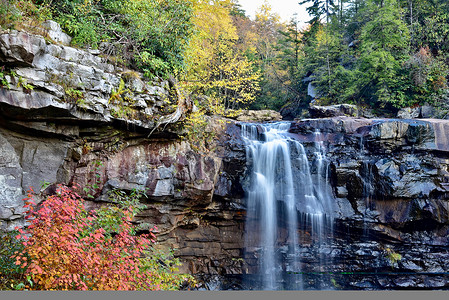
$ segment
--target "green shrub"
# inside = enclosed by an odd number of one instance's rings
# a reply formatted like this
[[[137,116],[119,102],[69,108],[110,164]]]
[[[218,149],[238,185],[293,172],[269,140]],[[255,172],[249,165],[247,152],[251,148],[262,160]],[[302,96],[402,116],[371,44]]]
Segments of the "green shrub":
[[[0,0],[0,27],[4,28],[19,29],[25,28],[36,33],[42,33],[38,25],[43,21],[51,18],[51,12],[46,1],[35,1],[40,3],[40,5],[35,5],[35,2],[31,0]]]
[[[188,1],[176,0],[61,0],[50,2],[55,18],[68,33],[73,36],[72,44],[84,47],[101,48],[108,56],[122,57],[128,66],[140,69],[149,77],[158,76],[165,76],[169,73],[184,67],[183,54],[192,31],[193,26],[191,22],[192,4]],[[101,44],[106,41],[110,44]]]
[[[24,275],[24,269],[19,266],[15,265],[15,259],[11,257],[17,252],[23,251],[24,247],[21,241],[17,240],[16,237],[19,232],[17,231],[11,231],[0,236],[0,290],[6,290],[15,289],[16,286],[24,282],[26,278]]]
[[[9,28],[14,27],[14,25],[21,19],[20,10],[13,4],[17,1],[11,0],[0,0],[0,27],[5,28]]]

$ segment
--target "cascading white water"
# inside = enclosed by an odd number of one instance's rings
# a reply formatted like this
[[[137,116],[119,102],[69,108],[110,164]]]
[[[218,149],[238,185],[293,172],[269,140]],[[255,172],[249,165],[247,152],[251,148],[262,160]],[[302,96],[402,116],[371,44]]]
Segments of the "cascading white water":
[[[313,177],[308,159],[304,146],[287,135],[290,123],[284,122],[259,125],[255,124],[242,124],[242,136],[246,143],[248,169],[250,173],[248,177],[247,198],[246,249],[251,249],[259,253],[259,273],[262,277],[261,288],[266,290],[287,289],[302,289],[301,264],[300,256],[301,250],[299,231],[301,227],[310,226],[313,237],[318,241],[319,249],[326,230],[332,223],[331,216],[333,204],[328,182],[327,163],[321,136],[317,132],[315,157],[316,171]],[[287,279],[288,275],[294,274],[294,280]]]
[[[363,134],[360,138],[360,154],[359,158],[362,163],[361,177],[363,182],[363,196],[365,199],[365,208],[363,214],[363,239],[368,241],[369,229],[368,231],[369,225],[369,219],[368,215],[371,210],[371,199],[374,193],[373,187],[373,183],[374,179],[373,178],[372,165],[369,160],[365,155],[365,150]]]

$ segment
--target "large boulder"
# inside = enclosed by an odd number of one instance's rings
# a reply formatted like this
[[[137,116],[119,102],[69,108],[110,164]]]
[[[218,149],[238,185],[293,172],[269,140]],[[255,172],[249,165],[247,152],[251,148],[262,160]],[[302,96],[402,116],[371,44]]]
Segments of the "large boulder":
[[[43,21],[42,27],[46,29],[47,31],[48,36],[54,41],[63,45],[69,45],[71,41],[72,38],[70,36],[63,32],[59,24],[56,22],[52,20],[48,20],[44,22]]]
[[[342,116],[347,116],[354,117],[358,115],[358,110],[356,106],[355,105],[345,104],[338,104],[340,105],[323,106],[311,105],[309,108],[309,113],[311,118],[324,118]]]
[[[243,110],[236,114],[238,115],[232,116],[232,112],[230,118],[234,119],[241,122],[259,122],[278,121],[282,120],[282,117],[280,113],[272,110]]]

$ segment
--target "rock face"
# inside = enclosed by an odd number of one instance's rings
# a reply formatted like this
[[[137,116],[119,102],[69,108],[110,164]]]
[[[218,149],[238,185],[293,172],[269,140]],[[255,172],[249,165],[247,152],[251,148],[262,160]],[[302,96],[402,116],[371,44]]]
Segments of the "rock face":
[[[70,45],[71,39],[71,37],[67,35],[67,34],[63,32],[60,26],[57,22],[50,20],[46,20],[48,21],[43,22],[43,26],[46,30],[46,32],[51,40],[64,45]]]
[[[46,183],[87,184],[99,174],[99,184],[88,206],[94,208],[108,203],[107,192],[113,189],[147,188],[147,198],[142,201],[147,207],[135,221],[149,227],[156,225],[161,229],[158,235],[159,248],[175,248],[175,255],[184,262],[182,270],[208,279],[207,288],[242,288],[241,274],[250,273],[248,264],[243,261],[245,217],[245,193],[241,183],[245,180],[246,160],[245,145],[240,136],[240,128],[236,121],[211,119],[205,131],[217,133],[217,139],[208,145],[209,152],[200,154],[183,138],[177,123],[156,129],[158,116],[171,113],[168,103],[173,102],[170,83],[162,81],[146,82],[137,74],[111,64],[106,59],[95,54],[66,46],[62,36],[59,45],[47,43],[43,37],[16,31],[0,32],[0,63],[5,66],[9,87],[0,87],[0,230],[9,230],[23,225],[22,199],[30,185],[37,190]],[[312,254],[313,242],[303,240],[302,269],[312,275],[303,276],[316,289],[316,272],[333,272],[335,276],[327,279],[334,288],[367,289],[449,288],[446,272],[449,272],[449,121],[428,119],[399,120],[339,117],[294,121],[290,129],[291,137],[302,142],[311,161],[317,136],[323,141],[329,166],[328,174],[336,206],[333,242],[324,262]],[[247,112],[239,121],[267,121],[280,120],[279,115],[271,112]],[[418,273],[396,276],[344,276],[344,272],[392,272]],[[341,107],[330,110],[332,116],[342,113]],[[209,279],[221,275],[219,283]],[[127,95],[127,100],[116,95]]]
[[[403,108],[398,111],[397,116],[399,118],[405,119],[422,118],[430,118],[434,117],[435,111],[435,109],[431,106],[427,105],[423,105],[423,106],[416,107],[412,108],[412,107]]]
[[[243,110],[238,113],[235,117],[231,117],[231,118],[241,122],[257,122],[255,123],[274,121],[278,121],[282,120],[282,117],[280,113],[272,110]]]
[[[215,132],[223,141],[214,141],[208,146],[217,150],[200,154],[181,138],[182,130],[178,123],[157,128],[158,121],[171,112],[170,106],[175,103],[171,83],[164,81],[144,81],[141,74],[115,66],[93,52],[76,49],[66,45],[69,41],[53,22],[47,22],[50,38],[61,44],[49,44],[42,36],[16,31],[0,32],[0,63],[5,66],[7,85],[0,87],[0,231],[10,230],[24,225],[22,199],[30,186],[39,191],[42,186],[55,183],[91,185],[94,177],[99,176],[98,188],[93,191],[94,200],[87,203],[91,209],[108,203],[107,193],[113,189],[131,190],[145,188],[148,196],[144,201],[146,209],[134,220],[145,227],[159,226],[158,247],[175,249],[175,255],[184,262],[181,271],[197,274],[231,274],[240,272],[242,263],[238,259],[243,248],[244,212],[242,204],[243,192],[239,183],[239,171],[244,169],[245,150],[230,142],[240,138],[234,126],[224,127],[221,120],[211,119],[205,131]]]
[[[11,108],[27,114],[26,116],[15,116],[15,119],[40,120],[44,121],[57,118],[61,122],[110,122],[131,125],[144,131],[149,131],[155,127],[157,117],[168,113],[173,100],[169,93],[170,87],[168,81],[148,82],[141,80],[142,74],[109,64],[107,59],[89,52],[62,45],[48,44],[44,38],[40,36],[18,31],[5,31],[0,34],[0,62],[6,66],[5,77],[9,84],[9,88],[0,89],[0,104],[6,110]],[[36,130],[47,130],[42,126],[37,126]]]
[[[304,120],[293,124],[290,130],[294,137],[302,141],[309,149],[309,153],[313,151],[314,128],[318,128],[324,141],[330,165],[329,174],[334,195],[337,204],[334,237],[332,263],[321,267],[331,272],[371,272],[436,273],[427,277],[419,274],[407,276],[361,276],[356,280],[342,277],[337,280],[344,288],[360,289],[448,288],[447,277],[438,274],[449,270],[447,247],[449,243],[448,157],[448,150],[446,142],[448,121],[428,119],[419,120],[363,119],[338,117],[318,120]],[[304,265],[305,270],[317,271],[317,262]]]
[[[341,116],[349,116],[354,117],[358,115],[358,110],[356,106],[355,105],[345,104],[340,104],[338,105],[323,106],[311,105],[309,108],[309,113],[312,118],[323,118]]]

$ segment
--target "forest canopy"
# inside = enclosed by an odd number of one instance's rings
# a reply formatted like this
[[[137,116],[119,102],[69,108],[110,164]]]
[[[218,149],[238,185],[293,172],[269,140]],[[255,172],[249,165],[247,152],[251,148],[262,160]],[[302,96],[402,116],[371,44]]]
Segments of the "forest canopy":
[[[295,117],[312,102],[323,105],[345,103],[355,104],[361,107],[376,109],[379,113],[394,112],[399,108],[428,104],[445,111],[449,105],[447,81],[449,73],[449,2],[442,0],[300,0],[297,5],[305,5],[310,15],[309,23],[301,29],[295,19],[283,22],[266,1],[262,3],[254,19],[248,17],[236,0],[34,0],[0,0],[1,28],[21,28],[46,19],[55,19],[72,38],[74,46],[98,49],[115,62],[142,72],[149,78],[175,76],[184,88],[194,94],[205,96],[208,100],[197,105],[214,107],[213,111],[244,108],[280,110],[284,115]]]

